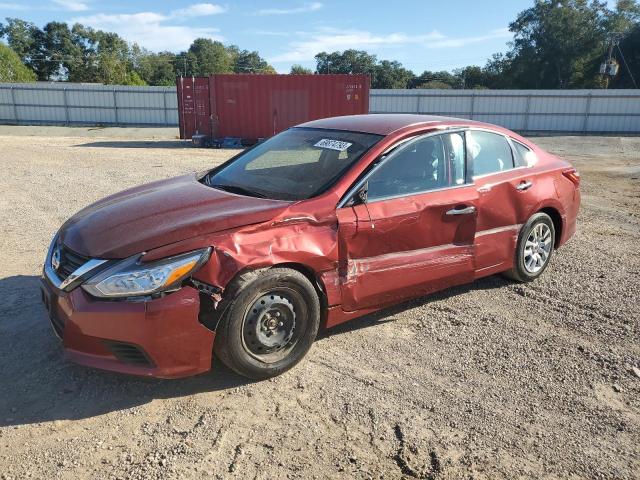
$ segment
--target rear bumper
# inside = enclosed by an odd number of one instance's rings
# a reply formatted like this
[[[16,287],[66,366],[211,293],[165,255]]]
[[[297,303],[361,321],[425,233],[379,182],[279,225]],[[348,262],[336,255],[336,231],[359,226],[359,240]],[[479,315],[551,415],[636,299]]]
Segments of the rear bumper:
[[[67,293],[56,288],[44,277],[41,288],[43,301],[48,311],[54,331],[62,339],[66,358],[83,365],[128,374],[166,378],[184,377],[208,371],[211,367],[213,345],[215,334],[200,323],[198,319],[200,305],[198,292],[190,286],[161,298],[140,302],[118,301],[103,301],[92,298],[80,287]]]

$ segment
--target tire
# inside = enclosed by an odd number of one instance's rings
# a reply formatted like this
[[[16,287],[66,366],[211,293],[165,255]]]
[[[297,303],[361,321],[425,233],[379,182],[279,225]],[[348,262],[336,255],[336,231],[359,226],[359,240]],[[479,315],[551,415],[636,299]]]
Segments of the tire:
[[[546,213],[536,213],[530,218],[522,228],[519,234],[516,248],[513,268],[505,273],[507,277],[520,282],[531,282],[540,276],[546,269],[550,262],[553,253],[555,242],[555,228],[552,220]],[[535,256],[536,248],[540,252],[537,259]],[[548,251],[541,244],[548,245]],[[540,240],[537,242],[531,242],[536,238]],[[539,234],[544,231],[544,235]]]
[[[300,361],[312,346],[318,331],[320,320],[320,302],[314,286],[303,274],[295,270],[286,268],[271,268],[244,274],[238,277],[227,290],[227,298],[221,304],[223,311],[220,321],[216,329],[214,352],[223,363],[242,376],[257,380],[265,379],[276,376],[290,369]]]

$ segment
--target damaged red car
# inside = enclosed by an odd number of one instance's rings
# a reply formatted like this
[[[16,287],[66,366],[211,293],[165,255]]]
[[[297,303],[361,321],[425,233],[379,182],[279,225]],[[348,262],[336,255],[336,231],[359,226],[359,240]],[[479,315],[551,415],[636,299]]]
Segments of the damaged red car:
[[[159,181],[112,195],[80,211],[63,225],[53,240],[44,264],[42,296],[54,329],[63,342],[67,357],[81,364],[125,373],[169,378],[187,376],[210,370],[214,356],[242,375],[259,380],[282,373],[296,364],[309,350],[319,329],[329,327],[398,302],[502,272],[519,281],[533,281],[548,267],[553,251],[574,235],[580,198],[578,173],[570,164],[548,153],[521,136],[500,127],[462,119],[396,114],[339,117],[313,121],[290,129],[243,152],[208,172]]]

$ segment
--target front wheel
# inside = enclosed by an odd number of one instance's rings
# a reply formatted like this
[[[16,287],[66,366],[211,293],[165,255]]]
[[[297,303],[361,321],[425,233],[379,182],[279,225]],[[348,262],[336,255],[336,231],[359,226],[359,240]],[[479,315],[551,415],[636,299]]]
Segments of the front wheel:
[[[320,324],[320,305],[317,293],[309,280],[301,273],[295,270],[284,268],[272,268],[248,274],[236,280],[237,284],[228,289],[230,297],[216,331],[214,350],[217,356],[229,367],[241,375],[254,379],[266,379],[280,374],[291,368],[302,359],[314,342]]]
[[[509,277],[521,282],[529,282],[534,280],[540,276],[547,267],[552,255],[555,243],[555,228],[552,220],[546,213],[537,213],[530,218],[522,228],[519,235],[515,254],[514,267],[505,274]]]

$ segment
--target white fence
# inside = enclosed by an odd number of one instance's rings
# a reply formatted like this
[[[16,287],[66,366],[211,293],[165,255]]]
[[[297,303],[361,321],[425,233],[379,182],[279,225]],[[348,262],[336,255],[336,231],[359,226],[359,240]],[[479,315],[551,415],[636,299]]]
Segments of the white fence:
[[[176,87],[142,87],[56,83],[8,84],[0,84],[0,123],[6,124],[87,125],[107,125],[176,126],[178,122]]]
[[[493,123],[522,132],[630,133],[640,133],[640,90],[388,90],[372,89],[370,95],[370,113],[416,113],[454,116]],[[176,126],[178,122],[176,87],[141,87],[56,83],[33,83],[29,84],[0,84],[0,124],[9,124],[159,126]]]
[[[487,122],[504,126],[510,129],[525,132],[628,133],[640,133],[640,90],[387,90],[373,89],[370,94],[370,113],[415,113],[452,116]]]

